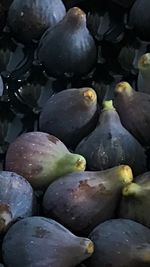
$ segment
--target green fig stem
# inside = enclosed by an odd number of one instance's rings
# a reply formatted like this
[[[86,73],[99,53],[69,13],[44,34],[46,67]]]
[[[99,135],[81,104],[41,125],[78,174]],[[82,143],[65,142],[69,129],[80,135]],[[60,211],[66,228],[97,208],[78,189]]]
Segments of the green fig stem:
[[[116,175],[118,175],[116,176],[120,178],[119,179],[122,183],[126,185],[131,183],[133,180],[133,176],[132,169],[127,165],[122,165],[118,166]]]
[[[57,167],[58,165],[56,172],[58,175],[58,176],[62,175],[62,169],[63,171],[63,175],[68,174],[73,172],[77,172],[84,171],[86,167],[86,161],[84,157],[80,155],[72,153],[68,153],[60,159],[57,163]],[[59,174],[60,172],[60,175]]]
[[[95,91],[91,88],[86,88],[88,89],[84,90],[83,94],[85,102],[88,103],[95,103],[97,100],[97,96]]]
[[[132,250],[132,255],[135,255],[135,259],[138,259],[142,262],[146,263],[150,263],[150,244],[144,243],[146,244],[141,244],[141,245],[137,247]]]
[[[143,75],[145,73],[150,74],[150,53],[145,53],[147,54],[142,55],[139,60],[138,63],[138,68]]]
[[[8,206],[4,204],[0,204],[0,233],[2,233],[6,231],[8,227],[8,226],[12,221],[12,213],[10,211]]]
[[[108,101],[103,101],[102,106],[103,107],[102,112],[104,111],[111,110],[116,110],[113,105],[113,101],[111,100],[106,100]]]
[[[89,255],[93,254],[94,250],[94,243],[91,241],[90,240],[87,244],[86,249],[87,254],[91,254]]]
[[[120,94],[126,94],[128,96],[132,96],[134,92],[134,90],[128,82],[123,81],[119,83],[118,83],[115,88],[115,93]]]
[[[135,183],[132,183],[124,187],[122,192],[123,196],[138,196],[143,195],[144,192],[143,191],[141,186]]]

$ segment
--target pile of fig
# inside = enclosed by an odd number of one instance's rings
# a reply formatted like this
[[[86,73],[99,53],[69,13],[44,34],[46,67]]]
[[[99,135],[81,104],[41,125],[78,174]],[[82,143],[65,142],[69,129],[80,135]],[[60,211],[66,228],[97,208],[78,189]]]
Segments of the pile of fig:
[[[4,0],[0,0],[0,267],[150,267],[150,262],[150,96],[150,0]]]

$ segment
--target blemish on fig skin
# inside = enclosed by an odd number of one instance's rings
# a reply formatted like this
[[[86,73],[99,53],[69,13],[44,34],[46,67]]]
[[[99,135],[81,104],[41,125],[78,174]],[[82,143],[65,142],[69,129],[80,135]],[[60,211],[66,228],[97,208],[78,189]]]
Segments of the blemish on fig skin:
[[[36,227],[35,232],[35,234],[31,236],[34,236],[32,237],[42,238],[48,234],[51,233],[45,229],[44,229],[41,227]]]
[[[48,135],[47,137],[49,141],[55,144],[60,141],[59,140],[59,139],[52,135]]]

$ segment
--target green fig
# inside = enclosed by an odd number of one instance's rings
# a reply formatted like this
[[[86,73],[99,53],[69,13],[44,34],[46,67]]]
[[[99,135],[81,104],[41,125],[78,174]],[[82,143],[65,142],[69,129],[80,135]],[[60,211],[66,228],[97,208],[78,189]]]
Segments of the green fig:
[[[35,189],[45,189],[54,179],[72,172],[85,171],[86,160],[80,155],[75,154],[71,153],[61,141],[54,136],[41,132],[28,132],[20,136],[13,142],[9,146],[6,154],[5,165],[5,170],[10,171],[16,172],[17,174],[21,175],[27,179]]]
[[[52,183],[48,188],[45,193],[43,200],[43,206],[44,214],[48,217],[55,219],[64,225],[72,231],[77,234],[86,234],[90,232],[93,228],[101,222],[113,217],[115,213],[121,193],[123,186],[131,182],[133,178],[132,171],[130,167],[126,165],[122,165],[104,171],[96,172],[86,172],[74,173],[60,178]]]
[[[150,95],[145,93],[135,91],[128,82],[121,82],[116,85],[115,91],[115,95],[114,104],[117,111],[119,113],[120,119],[123,125],[141,144],[145,146],[149,146],[150,144]]]
[[[41,131],[46,132],[55,136],[58,138],[68,147],[74,148],[81,140],[85,136],[91,132],[96,125],[97,121],[97,96],[95,92],[92,88],[79,88],[77,89],[68,89],[60,92],[50,97],[42,111],[40,116],[39,125]]]
[[[146,226],[150,227],[150,218],[149,214],[150,206],[150,172],[147,172],[135,178],[133,183],[124,187],[122,194],[123,194],[122,200],[120,203],[120,205],[118,213],[119,217],[131,219],[140,223]]]
[[[129,165],[132,169],[135,175],[143,173],[146,169],[146,157],[145,152],[143,148],[139,142],[122,126],[119,116],[115,109],[111,100],[103,102],[103,108],[99,118],[99,122],[97,126],[89,136],[85,137],[78,145],[75,151],[85,157],[87,161],[87,165],[89,170],[102,170],[114,167],[123,164]]]
[[[75,266],[92,255],[94,248],[93,242],[89,238],[77,237],[64,227],[55,221],[42,217],[35,217],[37,216],[23,219],[12,226],[5,235],[2,247],[4,263],[5,263],[7,267],[40,267],[73,267]]]
[[[99,225],[90,233],[89,237],[94,243],[95,248],[92,256],[87,261],[87,267],[110,267],[108,266],[115,267],[150,267],[150,230],[146,227],[138,223],[131,220],[121,219],[112,219],[114,220],[109,220]]]

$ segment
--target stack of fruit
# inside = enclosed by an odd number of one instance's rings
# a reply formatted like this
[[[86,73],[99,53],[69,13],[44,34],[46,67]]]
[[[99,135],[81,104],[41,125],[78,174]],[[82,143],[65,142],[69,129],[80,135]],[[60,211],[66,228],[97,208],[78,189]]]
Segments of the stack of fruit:
[[[0,266],[11,267],[150,267],[150,220],[149,216],[150,200],[150,45],[150,0],[23,0],[0,0],[0,189]]]

